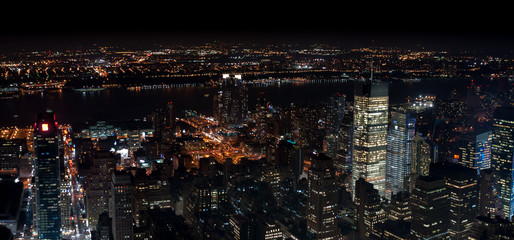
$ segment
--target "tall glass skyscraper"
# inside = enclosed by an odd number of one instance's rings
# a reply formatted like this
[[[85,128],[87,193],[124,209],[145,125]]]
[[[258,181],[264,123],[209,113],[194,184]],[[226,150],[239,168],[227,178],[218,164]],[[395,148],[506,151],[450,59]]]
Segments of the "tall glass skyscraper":
[[[513,190],[514,186],[513,177],[514,169],[513,165],[514,145],[514,107],[509,107],[507,108],[501,108],[496,110],[494,114],[491,149],[492,155],[492,162],[491,167],[496,178],[496,189],[499,193],[500,202],[503,212],[505,218],[511,219],[514,214],[514,194]]]
[[[411,171],[412,153],[412,145],[415,134],[415,124],[416,120],[410,114],[400,111],[393,111],[391,114],[391,119],[388,132],[387,141],[386,170],[386,190],[385,194],[387,199],[391,199],[391,196],[404,190],[404,181],[409,175]]]
[[[383,197],[385,193],[386,165],[386,152],[387,140],[386,142],[388,123],[388,104],[389,100],[388,93],[388,82],[366,81],[364,82],[358,82],[355,87],[354,108],[354,121],[352,175],[352,196],[355,197],[355,182],[361,177],[366,181],[373,184],[374,188],[378,190],[379,194]]]
[[[55,120],[54,112],[48,111],[38,114],[36,123],[34,127],[35,171],[35,190],[36,212],[36,227],[39,239],[51,239],[53,240],[60,239],[61,225],[60,187],[61,187],[60,165],[59,142],[59,133],[57,124]]]

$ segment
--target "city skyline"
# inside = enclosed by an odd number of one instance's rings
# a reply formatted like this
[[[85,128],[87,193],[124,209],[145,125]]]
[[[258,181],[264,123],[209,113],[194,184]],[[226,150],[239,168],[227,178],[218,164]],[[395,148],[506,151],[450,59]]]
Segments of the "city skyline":
[[[2,34],[0,53],[11,53],[24,50],[33,51],[54,51],[70,49],[86,49],[96,45],[115,46],[138,50],[151,49],[161,46],[170,46],[176,44],[199,44],[211,42],[253,43],[262,44],[270,43],[299,44],[305,45],[319,43],[326,43],[337,44],[344,48],[374,46],[395,47],[445,51],[477,51],[493,54],[512,54],[514,47],[512,41],[514,37],[513,33],[509,32],[486,29],[482,31],[454,31],[446,30],[409,28],[368,30],[358,29],[319,28],[291,29],[266,28],[251,30],[223,29],[197,29],[192,30],[150,30],[146,29],[136,30],[86,30],[80,31],[52,30],[33,33],[29,32],[8,32]]]
[[[41,19],[45,23],[59,22],[52,30],[38,25],[29,32],[8,28],[0,41],[0,70],[0,207],[0,239],[4,233],[17,240],[138,240],[157,239],[300,240],[381,239],[407,240],[428,239],[514,239],[513,159],[514,147],[514,57],[510,30],[467,25],[453,32],[455,24],[468,23],[466,19],[455,19],[473,13],[463,11],[444,19],[454,9],[397,12],[385,8],[376,16],[389,18],[364,22],[371,9],[339,18],[341,12],[355,10],[350,6],[325,12],[312,8],[310,17],[297,18],[305,11],[287,11],[266,6],[249,7],[246,12],[213,9],[202,17],[202,9],[174,8],[163,10],[117,11],[104,17],[80,18],[88,8],[76,8],[75,17],[68,11]],[[66,30],[59,24],[79,17],[73,28]],[[356,20],[356,15],[364,21],[341,26],[345,21]],[[180,10],[186,15],[178,17],[169,14]],[[154,18],[147,17],[162,11],[168,13]],[[495,22],[486,13],[484,23]]]

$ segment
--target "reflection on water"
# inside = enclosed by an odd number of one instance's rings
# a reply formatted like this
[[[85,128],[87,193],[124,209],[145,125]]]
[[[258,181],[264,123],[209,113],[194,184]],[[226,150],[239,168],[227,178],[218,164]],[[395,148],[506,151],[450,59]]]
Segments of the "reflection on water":
[[[152,112],[156,108],[165,106],[167,102],[173,101],[180,117],[182,111],[186,109],[193,109],[204,114],[211,115],[213,108],[212,104],[216,89],[209,87],[189,87],[185,88],[149,89],[138,91],[131,91],[123,89],[110,89],[94,92],[78,92],[67,90],[56,92],[49,92],[20,96],[19,98],[5,99],[0,100],[0,107],[2,114],[0,121],[1,126],[21,125],[21,126],[33,124],[38,112],[43,111],[49,108],[54,110],[56,114],[56,120],[61,123],[79,124],[88,121],[126,119],[143,118]],[[351,99],[353,95],[353,82],[341,83],[315,84],[260,87],[249,87],[248,93],[250,109],[255,105],[256,97],[259,92],[264,92],[269,101],[275,106],[288,106],[291,102],[316,104],[326,100],[330,96],[337,93],[347,94]],[[407,96],[415,96],[421,94],[434,94],[440,96],[447,96],[451,88],[464,89],[466,80],[429,80],[412,83],[404,83],[400,81],[391,82],[390,89],[390,103],[399,103],[405,101]]]

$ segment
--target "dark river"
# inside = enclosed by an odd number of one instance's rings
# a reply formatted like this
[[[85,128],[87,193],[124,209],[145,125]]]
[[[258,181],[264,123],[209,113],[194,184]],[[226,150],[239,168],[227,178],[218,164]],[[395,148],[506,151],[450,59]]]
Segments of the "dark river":
[[[9,99],[0,99],[0,126],[24,126],[33,124],[36,118],[37,113],[49,109],[53,109],[56,115],[56,120],[60,123],[81,124],[87,121],[110,120],[124,120],[142,118],[151,113],[154,109],[165,106],[169,100],[173,102],[177,110],[178,116],[182,116],[182,111],[186,109],[192,109],[204,114],[211,115],[213,110],[212,101],[217,89],[210,87],[185,87],[183,88],[151,89],[133,91],[120,88],[116,89],[109,89],[97,92],[77,92],[70,90],[62,90],[61,92],[41,93],[30,95],[21,95],[17,98]],[[248,91],[249,107],[254,108],[258,93],[264,92],[268,99],[274,106],[286,106],[292,103],[309,103],[316,104],[326,101],[328,97],[338,93],[346,94],[351,101],[353,97],[353,90],[354,82],[350,81],[343,83],[326,83],[295,85],[288,85],[261,87],[251,86]],[[438,80],[425,80],[418,82],[405,83],[401,81],[391,81],[389,86],[390,104],[401,103],[409,96],[413,97],[422,94],[431,94],[440,97],[448,97],[451,89],[456,88],[459,92],[463,92],[469,80],[456,79]]]

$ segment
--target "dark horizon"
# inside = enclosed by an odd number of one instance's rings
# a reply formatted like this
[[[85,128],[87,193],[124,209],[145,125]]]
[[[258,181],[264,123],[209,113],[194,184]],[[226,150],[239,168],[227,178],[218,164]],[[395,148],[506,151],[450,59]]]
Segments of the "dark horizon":
[[[448,6],[436,3],[422,3],[411,5],[366,3],[362,4],[348,4],[341,6],[320,3],[307,5],[297,3],[279,6],[275,3],[262,2],[258,5],[242,6],[227,6],[212,4],[198,4],[194,6],[177,6],[165,7],[158,4],[143,4],[136,6],[119,6],[84,4],[73,7],[59,6],[64,8],[58,11],[50,6],[29,6],[20,13],[1,17],[4,23],[0,38],[0,53],[5,53],[23,50],[58,50],[90,47],[94,44],[105,45],[114,45],[136,49],[149,49],[159,44],[168,45],[174,43],[190,43],[195,44],[216,41],[271,43],[292,43],[309,44],[319,42],[340,43],[341,47],[347,48],[368,46],[372,45],[389,47],[418,48],[424,47],[428,50],[475,50],[489,52],[496,54],[510,54],[514,49],[514,33],[509,25],[510,19],[506,9],[499,5],[491,6],[483,4],[476,8],[470,5],[456,5]],[[20,21],[24,17],[28,21]]]
[[[352,30],[346,31],[322,30],[292,30],[280,31],[274,30],[246,31],[218,30],[194,31],[177,31],[173,32],[161,31],[84,31],[36,33],[14,33],[1,36],[0,45],[0,53],[11,53],[25,50],[33,51],[87,49],[95,45],[102,46],[117,46],[136,50],[153,49],[161,46],[167,47],[174,44],[195,45],[218,41],[230,43],[273,44],[293,44],[308,45],[318,43],[325,43],[336,44],[343,48],[367,47],[371,46],[382,47],[396,47],[419,50],[423,49],[439,51],[443,50],[450,51],[477,51],[492,54],[512,54],[514,47],[514,35],[506,33],[476,32],[413,31],[377,31],[373,32]]]

